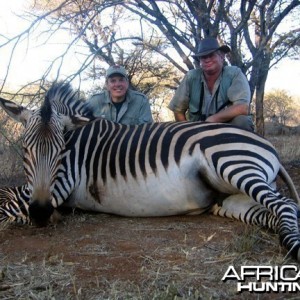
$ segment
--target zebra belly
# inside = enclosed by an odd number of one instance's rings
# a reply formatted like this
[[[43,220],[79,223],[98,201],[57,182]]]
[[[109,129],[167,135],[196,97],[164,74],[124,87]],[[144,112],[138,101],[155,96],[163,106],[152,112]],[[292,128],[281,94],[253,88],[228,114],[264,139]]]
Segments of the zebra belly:
[[[214,203],[214,197],[216,193],[202,182],[198,176],[196,170],[189,172],[185,172],[175,167],[173,171],[166,173],[163,171],[159,174],[148,173],[146,178],[140,175],[139,179],[133,178],[125,178],[121,176],[110,180],[104,185],[100,182],[95,183],[89,182],[86,189],[86,183],[82,183],[73,194],[72,198],[71,205],[86,210],[109,213],[125,216],[138,216],[142,217],[151,216],[166,216],[184,214],[200,214],[209,209]]]

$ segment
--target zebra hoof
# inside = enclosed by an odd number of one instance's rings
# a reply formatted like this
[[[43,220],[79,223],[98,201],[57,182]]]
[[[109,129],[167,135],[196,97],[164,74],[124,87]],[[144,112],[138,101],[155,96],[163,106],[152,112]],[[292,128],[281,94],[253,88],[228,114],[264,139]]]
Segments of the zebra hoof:
[[[54,210],[53,206],[49,202],[43,205],[39,205],[41,204],[37,202],[33,202],[29,207],[29,215],[34,224],[40,227],[43,227],[47,225],[52,214],[53,214]]]

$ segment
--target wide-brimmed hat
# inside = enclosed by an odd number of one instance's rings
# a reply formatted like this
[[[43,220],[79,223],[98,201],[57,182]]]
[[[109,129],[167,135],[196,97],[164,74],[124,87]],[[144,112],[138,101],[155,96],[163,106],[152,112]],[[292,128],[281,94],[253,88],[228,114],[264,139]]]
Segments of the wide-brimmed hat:
[[[231,51],[231,49],[226,45],[224,45],[220,46],[216,38],[205,38],[200,41],[197,52],[196,54],[192,56],[193,58],[198,59],[203,56],[207,55],[216,51],[219,50],[225,53],[227,53]]]
[[[111,66],[107,69],[106,74],[106,78],[113,76],[111,75],[115,75],[117,74],[123,76],[127,78],[128,77],[127,72],[125,68],[119,65],[114,65],[112,66]]]

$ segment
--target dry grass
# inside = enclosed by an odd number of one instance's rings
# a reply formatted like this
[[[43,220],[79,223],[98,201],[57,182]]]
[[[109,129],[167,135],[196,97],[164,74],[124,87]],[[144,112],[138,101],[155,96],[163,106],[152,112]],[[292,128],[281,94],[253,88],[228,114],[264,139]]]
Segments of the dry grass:
[[[281,160],[285,163],[287,163],[293,161],[299,161],[300,159],[300,136],[298,135],[293,135],[287,136],[281,135],[279,136],[268,136],[267,139],[274,145],[278,152]]]
[[[23,169],[22,158],[20,155],[20,148],[16,145],[14,146],[0,145],[0,186],[9,186],[23,184],[25,180],[23,173]]]
[[[72,267],[71,267],[60,260],[45,261],[41,264],[34,262],[28,262],[25,256],[22,262],[7,264],[5,257],[0,260],[0,295],[1,299],[74,299],[72,290],[73,288],[72,284],[75,280],[72,276]]]
[[[111,279],[107,276],[110,270],[110,266],[102,266],[102,271],[86,278],[78,277],[78,267],[84,267],[87,271],[92,273],[94,267],[83,260],[72,261],[68,258],[66,250],[59,254],[54,254],[50,248],[40,262],[34,262],[32,253],[25,254],[18,260],[9,261],[5,256],[0,258],[0,299],[7,299],[96,299],[135,299],[146,300],[155,299],[159,300],[172,299],[239,299],[293,299],[293,295],[286,295],[282,298],[275,295],[255,295],[247,293],[236,294],[236,282],[229,281],[225,283],[220,282],[228,267],[233,265],[237,268],[242,265],[276,265],[289,264],[294,262],[284,258],[284,253],[278,244],[278,239],[277,235],[237,222],[224,223],[222,218],[213,217],[211,224],[206,224],[210,217],[204,217],[204,224],[199,222],[192,222],[188,224],[184,221],[175,220],[161,224],[156,223],[150,228],[152,221],[135,220],[124,218],[111,220],[111,217],[88,214],[76,214],[67,216],[64,222],[65,232],[70,232],[70,228],[75,226],[83,226],[87,220],[98,226],[102,226],[101,220],[117,226],[128,227],[122,232],[142,230],[144,236],[165,231],[182,229],[187,232],[187,236],[182,235],[181,243],[163,240],[155,250],[132,256],[142,260],[137,273],[138,281],[119,278]],[[98,253],[88,255],[105,257],[124,256],[124,262],[128,257],[128,253],[116,253],[107,245],[104,240]],[[203,243],[193,243],[191,233],[198,229],[199,238]],[[78,258],[86,255],[87,248],[73,249]],[[87,232],[96,242],[98,237],[92,232]],[[77,237],[82,240],[85,236]],[[210,229],[214,223],[214,230]],[[223,237],[221,242],[217,239]],[[122,235],[121,239],[127,239]],[[77,245],[76,239],[73,245]],[[59,234],[55,231],[53,235]],[[128,268],[128,275],[131,275]]]

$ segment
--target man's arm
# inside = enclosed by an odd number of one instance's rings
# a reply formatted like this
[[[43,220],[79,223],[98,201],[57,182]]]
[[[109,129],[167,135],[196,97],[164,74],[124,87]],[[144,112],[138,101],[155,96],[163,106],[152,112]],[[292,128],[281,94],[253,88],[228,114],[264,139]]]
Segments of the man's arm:
[[[245,103],[241,104],[238,104],[232,105],[211,116],[210,116],[204,121],[211,122],[224,123],[230,121],[237,116],[242,115],[248,115],[249,105]]]
[[[186,113],[187,109],[188,111],[190,98],[189,93],[188,74],[186,74],[182,80],[169,104],[169,109],[173,111],[174,115],[176,121],[186,121],[185,111]]]

